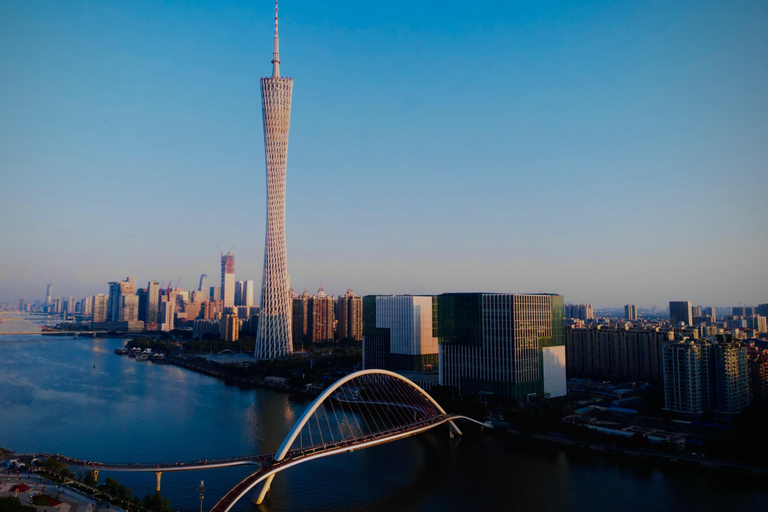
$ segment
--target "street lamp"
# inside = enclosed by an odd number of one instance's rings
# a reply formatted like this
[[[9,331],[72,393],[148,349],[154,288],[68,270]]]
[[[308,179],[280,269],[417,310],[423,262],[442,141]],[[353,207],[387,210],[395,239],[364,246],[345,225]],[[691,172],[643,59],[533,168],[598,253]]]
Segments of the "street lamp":
[[[197,490],[198,490],[200,498],[200,512],[204,511],[203,510],[203,502],[205,489],[203,480],[201,480],[200,485]]]

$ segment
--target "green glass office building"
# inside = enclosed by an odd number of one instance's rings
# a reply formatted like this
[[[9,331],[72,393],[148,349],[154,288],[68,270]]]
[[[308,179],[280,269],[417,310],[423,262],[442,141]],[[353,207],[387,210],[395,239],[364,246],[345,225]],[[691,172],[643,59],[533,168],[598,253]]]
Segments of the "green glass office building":
[[[439,368],[441,385],[456,387],[462,393],[483,392],[524,401],[531,394],[562,396],[566,394],[564,321],[563,296],[550,294],[453,293],[436,296],[434,329],[439,342]]]

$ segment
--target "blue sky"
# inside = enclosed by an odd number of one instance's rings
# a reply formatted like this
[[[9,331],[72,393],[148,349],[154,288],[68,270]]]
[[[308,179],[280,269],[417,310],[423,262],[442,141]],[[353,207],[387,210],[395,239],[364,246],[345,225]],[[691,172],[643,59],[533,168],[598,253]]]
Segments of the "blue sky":
[[[671,299],[718,305],[768,302],[768,205],[768,5],[765,1],[461,2],[394,1],[374,2],[285,0],[280,6],[281,72],[295,79],[288,162],[287,221],[289,270],[294,288],[342,293],[350,284],[357,293],[440,293],[450,291],[557,292],[568,301],[610,305],[663,305]],[[272,3],[268,1],[203,2],[2,0],[0,12],[0,301],[43,298],[46,283],[54,283],[54,294],[80,296],[106,292],[106,282],[134,275],[138,281],[180,279],[182,288],[196,287],[201,272],[218,279],[219,248],[235,247],[237,278],[261,281],[265,216],[265,173],[258,78],[271,74]]]

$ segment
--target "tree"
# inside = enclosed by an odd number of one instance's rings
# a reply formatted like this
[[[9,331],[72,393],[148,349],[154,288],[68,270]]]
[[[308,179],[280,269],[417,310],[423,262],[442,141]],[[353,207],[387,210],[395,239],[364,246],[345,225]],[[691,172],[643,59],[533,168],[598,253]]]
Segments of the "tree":
[[[36,512],[37,509],[34,507],[23,505],[18,498],[9,496],[10,497],[0,497],[0,512]]]
[[[96,481],[92,470],[87,470],[83,478],[83,482],[87,485],[89,486],[93,486],[94,485]]]
[[[172,512],[169,501],[169,499],[163,499],[159,491],[153,495],[147,494],[142,501],[142,505],[153,512]]]

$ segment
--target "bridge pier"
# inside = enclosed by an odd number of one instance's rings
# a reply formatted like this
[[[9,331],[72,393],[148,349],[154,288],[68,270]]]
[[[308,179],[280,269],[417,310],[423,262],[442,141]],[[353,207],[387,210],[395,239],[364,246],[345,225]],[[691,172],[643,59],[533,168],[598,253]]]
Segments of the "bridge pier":
[[[252,503],[258,505],[262,503],[266,496],[270,488],[273,479],[275,475],[273,474],[266,479],[261,489],[258,494],[258,495],[254,493],[254,495],[252,499]]]
[[[161,479],[162,471],[157,471],[156,474],[157,482],[156,486],[156,490],[159,494],[161,487]]]

